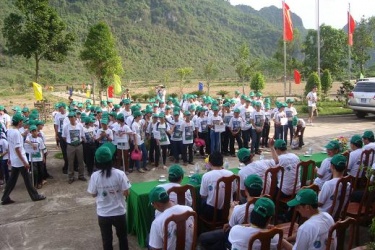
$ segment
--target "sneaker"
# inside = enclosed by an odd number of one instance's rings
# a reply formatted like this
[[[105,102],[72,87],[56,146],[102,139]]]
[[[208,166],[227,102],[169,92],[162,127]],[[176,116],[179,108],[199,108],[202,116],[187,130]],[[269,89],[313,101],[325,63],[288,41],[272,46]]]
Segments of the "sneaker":
[[[14,201],[9,198],[9,199],[6,200],[1,202],[2,205],[6,205],[11,204],[16,202]]]
[[[35,198],[31,200],[36,201],[40,201],[45,199],[47,198],[43,195],[39,195]]]
[[[144,173],[146,172],[142,169],[136,170],[140,173]]]
[[[167,165],[166,167],[164,164],[163,169],[167,169]]]
[[[146,167],[142,168],[147,171],[150,171],[150,169]]]

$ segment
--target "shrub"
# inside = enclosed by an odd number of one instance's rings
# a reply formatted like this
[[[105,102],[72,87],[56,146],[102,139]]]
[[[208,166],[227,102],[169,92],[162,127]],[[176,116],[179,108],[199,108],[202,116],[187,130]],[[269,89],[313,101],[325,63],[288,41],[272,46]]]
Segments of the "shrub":
[[[259,72],[257,72],[252,78],[250,84],[250,88],[255,91],[258,92],[264,89],[265,85],[265,81],[263,75]]]
[[[198,96],[199,97],[203,96],[204,94],[205,96],[205,92],[203,91],[201,91],[197,90],[199,91],[194,91],[189,93],[189,94],[193,94]]]
[[[221,90],[217,92],[217,96],[218,95],[222,96],[223,99],[227,94],[228,96],[229,92],[225,90]]]
[[[318,90],[317,91],[318,96],[321,90],[321,83],[318,74],[315,72],[314,72],[309,75],[305,88],[304,96],[305,94],[305,96],[314,88],[312,87],[317,86]]]
[[[324,99],[326,96],[327,98],[328,92],[332,87],[332,82],[333,82],[330,71],[327,69],[323,71],[323,74],[321,78],[321,85],[322,91],[324,95]]]
[[[338,101],[342,102],[345,105],[343,106],[347,106],[347,103],[349,99],[348,94],[353,90],[354,86],[353,84],[352,84],[348,81],[344,81],[340,87],[337,91],[337,95],[336,96]]]

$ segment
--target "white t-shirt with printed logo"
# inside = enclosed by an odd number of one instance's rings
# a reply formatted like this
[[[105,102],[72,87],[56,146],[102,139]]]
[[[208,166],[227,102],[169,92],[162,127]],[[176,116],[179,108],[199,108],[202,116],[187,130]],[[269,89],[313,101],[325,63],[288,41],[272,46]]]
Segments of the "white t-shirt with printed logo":
[[[23,138],[21,134],[18,129],[9,129],[7,132],[7,140],[9,144],[9,158],[11,162],[11,166],[16,168],[24,166],[23,162],[18,156],[16,153],[16,148],[20,148],[21,155],[24,161],[27,162],[26,154],[24,148],[24,143]]]
[[[252,127],[251,122],[252,113],[254,112],[254,108],[251,106],[250,105],[247,109],[246,106],[243,106],[240,114],[244,121],[244,123],[242,129],[243,130],[247,130],[251,128]]]
[[[59,111],[55,116],[54,121],[54,125],[57,125],[57,131],[60,133],[62,133],[62,130],[64,125],[64,121],[67,116],[67,113],[61,114]]]
[[[69,144],[79,144],[81,141],[82,143],[82,139],[84,136],[83,127],[80,123],[76,123],[74,126],[69,123],[69,124],[64,125],[62,133],[62,137],[65,138],[66,138],[66,142]]]
[[[217,180],[221,178],[222,177],[227,177],[232,175],[234,174],[230,171],[225,169],[222,169],[218,170],[212,170],[204,174],[202,177],[201,185],[200,190],[200,195],[205,197],[206,195],[207,199],[206,203],[209,205],[213,207],[215,206],[216,186]],[[220,192],[218,196],[218,209],[222,209],[224,202],[225,188],[225,184],[221,183],[222,186],[220,186]],[[236,190],[235,191],[235,186],[233,183],[232,188],[232,192],[233,194]]]
[[[25,140],[33,144],[33,146],[28,144],[29,143],[24,144],[25,150],[29,155],[29,162],[39,162],[43,161],[43,152],[46,147],[43,141],[40,137],[35,137],[37,138],[32,137],[30,133]],[[35,149],[32,147],[35,146]]]
[[[354,177],[356,177],[359,169],[361,157],[362,152],[362,148],[359,148],[351,152],[350,153],[348,165],[348,174],[349,174]],[[359,176],[363,176],[362,175],[363,170],[360,170]]]
[[[8,151],[9,144],[8,143],[6,139],[2,138],[0,138],[0,154],[2,154]],[[9,151],[7,154],[2,157],[2,160],[8,160],[9,158]]]
[[[214,130],[215,125],[219,125],[223,123],[223,121],[222,117],[218,115],[219,116],[210,116],[208,119],[207,124],[214,127],[212,129],[211,131],[215,131]]]
[[[99,171],[94,172],[91,176],[87,192],[91,194],[96,194],[97,214],[104,217],[124,215],[126,211],[125,197],[123,196],[123,192],[131,187],[131,185],[127,177],[123,171],[113,168],[112,168],[111,172],[111,176],[108,178]]]
[[[156,249],[163,249],[164,231],[164,224],[167,218],[174,214],[181,214],[187,211],[193,211],[192,207],[180,205],[175,205],[163,211],[158,217],[157,216],[152,223],[150,231],[149,240],[149,246]],[[192,245],[193,236],[194,230],[194,220],[191,216],[186,222],[185,250],[190,250]],[[175,223],[171,222],[168,226],[168,243],[167,250],[172,250],[176,249],[176,237],[177,231],[176,233],[177,228]]]
[[[83,129],[85,141],[85,143],[91,144],[95,143],[95,135],[96,137],[95,127],[91,126],[87,128],[88,127],[84,126]]]
[[[172,131],[171,137],[171,141],[182,141],[182,133],[181,126],[183,122],[184,124],[184,121],[182,120],[177,121],[179,122],[173,121],[172,123],[174,126],[173,133]]]
[[[263,230],[259,228],[249,227],[250,226],[235,225],[230,231],[228,238],[232,245],[232,250],[246,250],[248,249],[248,245],[251,237],[261,231]],[[271,239],[270,248],[270,250],[276,250],[279,237],[280,236],[276,235]],[[253,250],[259,250],[261,247],[260,241],[258,240],[256,241],[255,241],[252,247]]]
[[[240,131],[242,126],[244,125],[244,121],[242,117],[237,117],[239,118],[232,117],[229,122],[228,126],[227,127],[231,128],[233,132],[235,132]]]
[[[248,218],[249,218],[247,222],[244,222],[246,210],[246,205],[248,204],[244,203],[246,204],[236,205],[233,209],[233,211],[229,221],[229,225],[230,227],[234,227],[236,225],[245,224],[250,223],[250,214],[254,207],[254,203],[250,205],[248,210],[249,214]]]
[[[123,150],[127,150],[130,149],[129,138],[128,132],[129,133],[133,132],[132,131],[129,126],[124,123],[122,126],[119,123],[114,129],[114,135],[117,147],[117,149]]]
[[[169,145],[170,143],[169,138],[167,132],[168,130],[169,132],[170,128],[169,124],[165,123],[164,124],[158,123],[157,124],[155,127],[155,131],[156,130],[160,133],[160,137],[159,141],[160,145]]]
[[[182,134],[182,138],[183,144],[191,144],[193,143],[193,139],[195,127],[193,122],[191,121],[189,122],[183,122],[181,125]]]
[[[286,116],[288,119],[288,121],[292,121],[293,117],[297,115],[297,112],[295,108],[293,107],[285,107],[284,111],[286,115]]]
[[[231,119],[232,119],[234,115],[233,112],[225,112],[224,114],[223,121],[227,128],[228,126],[229,128],[229,123]]]
[[[272,162],[274,161],[267,160],[263,160],[261,161],[255,161],[247,165],[240,170],[238,174],[240,178],[240,190],[245,190],[245,187],[244,182],[249,175],[255,174],[259,176],[263,181],[264,183],[265,177],[265,173],[268,168],[272,166]],[[265,193],[268,194],[270,190],[271,182],[271,175],[268,175],[266,188]]]
[[[102,128],[101,128],[97,130],[95,138],[98,139],[99,139],[103,131],[108,136],[109,136],[110,139],[113,140],[113,132],[112,130],[108,128],[105,130]],[[104,143],[109,142],[105,136],[104,138],[99,141],[100,144]]]
[[[319,193],[318,198],[318,202],[324,204],[318,209],[322,212],[329,212],[330,209],[333,203],[335,188],[336,190],[336,185],[340,178],[334,178],[330,180],[329,180],[324,183],[320,192]],[[334,215],[338,209],[341,192],[341,189],[340,187],[335,205],[333,212]],[[344,205],[348,200],[349,198],[350,184],[349,182],[346,191]]]
[[[331,162],[332,157],[327,157],[329,158],[324,159],[321,164],[317,171],[317,174],[321,175],[323,177],[318,177],[314,180],[314,184],[318,185],[320,189],[321,189],[324,183],[332,178],[332,173],[330,169]]]
[[[312,216],[299,227],[297,233],[296,242],[293,247],[293,250],[326,250],[326,244],[330,227],[334,224],[334,220],[328,213],[324,212],[320,212],[317,214]],[[336,234],[334,231],[333,238],[333,242],[330,249],[336,249]]]
[[[208,131],[208,125],[207,127],[208,118],[206,117],[198,117],[196,125],[197,129],[198,127],[198,132],[201,133],[207,133]]]
[[[7,124],[11,124],[11,119],[9,115],[5,113],[2,115],[0,115],[0,123],[1,123],[4,130],[7,131],[7,127],[6,126]]]
[[[259,112],[255,110],[252,114],[251,116],[251,120],[255,122],[254,123],[256,127],[260,127],[264,124],[265,118],[264,112],[263,111],[259,111]]]
[[[145,132],[141,130],[143,126],[145,121],[144,120],[140,120],[139,122],[134,121],[131,127],[132,131],[135,133],[135,138],[137,145],[140,145],[144,143],[144,140]]]

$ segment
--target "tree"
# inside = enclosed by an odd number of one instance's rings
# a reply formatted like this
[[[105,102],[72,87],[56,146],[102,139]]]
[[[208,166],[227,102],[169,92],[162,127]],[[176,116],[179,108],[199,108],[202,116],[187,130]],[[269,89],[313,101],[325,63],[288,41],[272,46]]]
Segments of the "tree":
[[[35,81],[39,82],[39,64],[42,59],[57,62],[63,62],[72,48],[74,37],[72,33],[66,32],[66,25],[60,18],[55,10],[49,5],[48,0],[16,0],[15,4],[19,11],[19,13],[12,13],[4,19],[4,25],[2,32],[6,40],[6,45],[10,54],[13,55],[20,55],[28,59],[33,57],[35,61]]]
[[[208,96],[210,92],[210,84],[213,79],[216,78],[219,72],[219,71],[214,62],[213,61],[209,61],[204,67],[204,75],[206,79],[207,88],[207,92]]]
[[[100,96],[100,100],[102,97],[102,91],[107,89],[113,81],[114,74],[121,75],[124,71],[122,65],[121,59],[118,55],[116,48],[115,40],[112,34],[108,25],[104,22],[99,22],[99,23],[91,27],[87,36],[86,40],[84,44],[84,49],[81,51],[80,56],[81,60],[85,61],[85,65],[88,71],[96,77],[99,82]]]
[[[343,71],[347,68],[347,62],[348,58],[347,51],[347,36],[343,30],[334,29],[331,26],[321,25],[320,30],[321,35],[320,37],[321,53],[320,64],[322,70],[327,69],[329,70],[334,78],[342,78]],[[308,75],[311,72],[316,71],[317,67],[317,32],[314,30],[309,30],[304,42],[302,51],[305,55],[304,63],[304,68],[303,73]]]
[[[373,39],[375,35],[375,28],[370,24],[375,24],[375,16],[368,19],[362,18],[360,22],[355,29],[353,39],[352,56],[354,63],[359,69],[361,73],[365,73],[364,67],[367,61],[371,58],[370,54],[371,50],[375,47],[375,44]]]
[[[314,72],[309,75],[307,82],[305,86],[305,93],[304,91],[305,96],[312,90],[314,86],[317,86],[317,93],[319,94],[321,90],[321,83],[318,75],[317,72]]]
[[[192,74],[193,72],[193,68],[189,67],[185,67],[181,68],[178,68],[176,71],[177,75],[179,76],[180,84],[180,93],[182,96],[183,92],[183,82],[186,78],[188,76]]]
[[[250,88],[255,91],[258,92],[264,89],[265,85],[265,81],[263,75],[259,72],[258,72],[251,78]]]
[[[324,97],[327,97],[328,93],[328,92],[332,87],[332,78],[330,73],[328,69],[325,69],[323,72],[321,79],[321,88],[324,94]]]
[[[242,82],[243,94],[245,91],[244,86],[244,82],[250,80],[251,76],[258,64],[258,60],[250,60],[250,50],[246,43],[243,43],[238,50],[238,53],[236,58],[234,58],[232,65],[235,66],[235,70],[239,78],[240,82]]]

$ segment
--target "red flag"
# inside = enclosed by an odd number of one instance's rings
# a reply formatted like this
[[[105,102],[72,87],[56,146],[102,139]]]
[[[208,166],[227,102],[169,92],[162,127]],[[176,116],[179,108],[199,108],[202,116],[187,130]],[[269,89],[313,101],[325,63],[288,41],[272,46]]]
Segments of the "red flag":
[[[355,21],[351,15],[349,11],[348,13],[348,45],[353,46],[353,36],[356,24]]]
[[[292,41],[293,39],[293,26],[290,14],[289,7],[284,1],[283,4],[283,21],[284,25],[283,36],[284,41]]]
[[[107,93],[109,98],[113,98],[114,88],[113,86],[109,86],[108,88],[108,92]]]
[[[294,72],[294,76],[295,84],[300,84],[301,82],[301,76],[299,71],[295,69]]]

